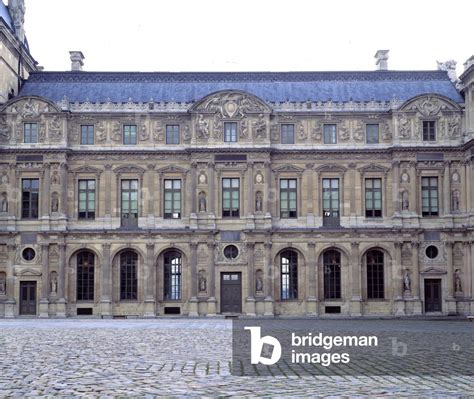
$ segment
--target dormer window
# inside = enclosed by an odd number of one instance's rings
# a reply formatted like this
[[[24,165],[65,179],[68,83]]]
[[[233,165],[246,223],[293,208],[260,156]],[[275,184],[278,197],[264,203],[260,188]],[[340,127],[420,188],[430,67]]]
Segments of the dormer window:
[[[324,124],[323,130],[324,138],[324,144],[336,144],[337,142],[337,128],[336,124]]]
[[[224,125],[224,142],[237,142],[237,123],[235,122],[225,122]]]
[[[124,125],[123,128],[123,144],[128,145],[136,145],[137,143],[137,126],[135,125]]]
[[[434,121],[423,121],[423,141],[436,141],[436,122]]]
[[[24,126],[24,143],[37,143],[38,141],[38,132],[37,123],[25,123]]]

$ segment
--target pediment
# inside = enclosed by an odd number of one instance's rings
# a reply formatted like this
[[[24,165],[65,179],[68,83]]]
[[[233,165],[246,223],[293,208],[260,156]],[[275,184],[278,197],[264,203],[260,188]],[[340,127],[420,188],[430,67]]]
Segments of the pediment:
[[[380,165],[374,164],[370,164],[360,168],[359,167],[359,171],[363,173],[375,172],[382,173],[388,173],[389,169]]]
[[[304,169],[291,165],[287,164],[289,165],[284,165],[273,169],[273,172],[278,173],[303,173],[304,171]]]
[[[3,112],[20,116],[23,119],[34,119],[45,113],[51,113],[61,112],[54,103],[48,100],[41,97],[35,96],[21,96],[13,99],[6,103],[0,111]]]
[[[118,174],[124,174],[128,173],[133,174],[137,174],[141,175],[145,173],[145,169],[141,168],[137,166],[122,166],[115,169],[114,170],[115,173]]]
[[[421,274],[440,275],[447,274],[447,271],[443,269],[435,267],[429,267],[420,271]]]
[[[246,114],[250,114],[271,113],[271,109],[264,101],[253,95],[242,91],[232,90],[226,90],[209,94],[198,102],[191,108],[191,112],[215,114],[222,118],[241,118]]]
[[[182,173],[184,174],[188,172],[189,171],[185,169],[177,166],[171,165],[172,166],[168,166],[158,169],[157,171],[161,173]]]
[[[426,94],[424,95],[417,96],[408,100],[400,107],[400,111],[417,112],[426,117],[431,117],[439,115],[443,111],[461,111],[459,105],[450,99],[444,96],[436,94]]]
[[[89,166],[82,166],[71,171],[76,174],[80,173],[85,174],[98,174],[102,173],[102,170]]]
[[[344,167],[340,165],[332,164],[325,164],[321,166],[317,168],[316,167],[316,171],[321,172],[332,172],[343,173],[347,171],[348,170]]]
[[[15,270],[15,276],[28,277],[28,276],[37,277],[41,276],[43,274],[39,271],[34,269],[28,268],[20,271],[19,272]]]

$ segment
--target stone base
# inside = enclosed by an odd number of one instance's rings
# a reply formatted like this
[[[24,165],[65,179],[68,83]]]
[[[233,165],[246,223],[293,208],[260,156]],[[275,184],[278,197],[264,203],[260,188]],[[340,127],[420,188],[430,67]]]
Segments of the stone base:
[[[49,316],[49,301],[46,299],[42,299],[39,303],[39,318],[48,318]]]
[[[266,297],[264,300],[264,316],[274,316],[274,302],[272,298],[270,297]]]
[[[308,297],[306,301],[306,315],[311,316],[318,316],[318,300],[314,297]]]
[[[213,317],[216,316],[216,299],[213,297],[212,297],[207,300],[207,316]]]
[[[413,301],[413,315],[422,315],[423,313],[422,305],[422,301],[418,299]]]
[[[353,316],[358,317],[362,316],[361,309],[361,300],[359,299],[354,299],[349,302],[349,312],[350,316]]]
[[[15,316],[15,303],[17,302],[13,301],[15,300],[5,301],[5,318],[14,318]]]
[[[66,303],[65,299],[61,298],[62,299],[59,299],[56,305],[56,317],[59,318],[64,318],[67,316],[66,313]]]
[[[405,314],[405,304],[403,300],[395,300],[394,303],[394,315],[397,316],[404,316]]]
[[[246,299],[246,315],[249,316],[256,316],[256,302],[254,298],[252,297],[250,297]]]
[[[100,313],[103,319],[104,318],[111,318],[112,316],[112,310],[111,301],[109,300],[102,300],[100,304]]]
[[[188,316],[195,317],[199,316],[198,309],[198,300],[196,297],[192,297],[189,301]]]
[[[154,318],[156,317],[155,310],[155,301],[152,299],[147,299],[149,300],[145,300],[144,315],[143,317],[146,318]]]
[[[456,300],[454,299],[447,299],[446,302],[446,311],[447,315],[457,315],[457,311]]]

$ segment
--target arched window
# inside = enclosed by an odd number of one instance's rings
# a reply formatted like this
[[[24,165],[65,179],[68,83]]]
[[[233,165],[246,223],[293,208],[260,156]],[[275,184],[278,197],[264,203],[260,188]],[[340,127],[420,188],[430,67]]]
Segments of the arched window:
[[[298,256],[296,252],[292,251],[285,251],[281,253],[280,261],[281,271],[281,300],[290,300],[298,298],[298,274],[297,270],[298,264]]]
[[[169,251],[164,254],[164,296],[165,300],[177,300],[181,299],[181,286],[182,258],[180,253],[176,251]]]
[[[95,257],[93,253],[89,251],[83,251],[78,253],[76,258],[77,268],[77,301],[89,301],[94,300],[94,267]]]
[[[132,251],[125,251],[120,254],[120,300],[137,300],[137,274],[138,256],[136,252]]]
[[[367,277],[367,299],[384,299],[384,255],[382,251],[376,250],[369,250],[366,255]]]
[[[323,258],[324,282],[324,299],[341,299],[341,256],[340,252],[333,250],[329,250],[324,253]]]

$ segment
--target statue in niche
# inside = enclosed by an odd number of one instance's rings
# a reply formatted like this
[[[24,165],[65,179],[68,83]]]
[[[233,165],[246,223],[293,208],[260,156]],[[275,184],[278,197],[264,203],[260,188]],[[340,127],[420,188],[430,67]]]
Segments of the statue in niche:
[[[207,281],[204,270],[200,270],[199,273],[198,282],[199,292],[206,292],[207,290]]]
[[[256,292],[263,292],[263,274],[262,270],[258,269],[256,273]]]
[[[408,190],[407,192],[406,190],[402,192],[402,210],[408,210],[409,208],[409,203]]]
[[[0,201],[0,212],[8,212],[8,203],[7,194],[8,193],[4,192],[1,194]]]
[[[256,195],[255,204],[255,211],[258,212],[262,212],[263,208],[263,196],[261,191],[257,191]]]
[[[55,273],[52,273],[51,282],[51,294],[56,294],[57,292],[57,278]]]
[[[410,272],[408,268],[406,270],[405,268],[403,279],[404,288],[405,292],[410,292],[411,290],[411,283]]]
[[[455,291],[456,293],[460,293],[462,292],[462,288],[461,273],[460,269],[456,269],[455,272]]]
[[[203,191],[199,193],[199,212],[206,212],[207,210],[206,195],[207,194]]]
[[[453,190],[452,193],[452,211],[459,211],[460,197],[460,192],[457,190]]]
[[[4,273],[0,274],[0,295],[5,295],[6,293],[6,279]]]
[[[54,212],[58,212],[59,210],[59,197],[57,192],[55,192],[52,194],[51,203],[51,211]]]

